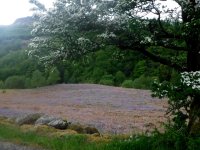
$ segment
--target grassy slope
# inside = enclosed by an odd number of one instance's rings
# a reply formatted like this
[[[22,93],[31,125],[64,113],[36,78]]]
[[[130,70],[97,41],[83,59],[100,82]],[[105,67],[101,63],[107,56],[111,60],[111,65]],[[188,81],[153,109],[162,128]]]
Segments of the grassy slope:
[[[115,137],[96,137],[92,135],[70,134],[57,134],[52,130],[43,130],[39,132],[33,131],[24,131],[21,127],[14,125],[10,123],[4,119],[0,119],[0,140],[4,140],[19,144],[31,145],[35,147],[40,147],[48,149],[57,150],[90,150],[130,150],[128,149],[135,150],[152,149],[148,139],[148,137],[141,137],[141,141],[134,138],[127,138],[127,136]]]

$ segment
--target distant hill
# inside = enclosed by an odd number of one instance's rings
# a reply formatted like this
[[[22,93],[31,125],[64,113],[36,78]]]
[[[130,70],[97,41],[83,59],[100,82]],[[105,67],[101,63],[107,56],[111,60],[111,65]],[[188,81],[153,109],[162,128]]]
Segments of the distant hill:
[[[12,25],[2,26],[0,26],[0,56],[2,56],[8,53],[8,52],[22,49],[26,47],[29,40],[30,40],[31,36],[32,25],[34,21],[32,17],[26,17],[24,18],[20,18],[15,21]]]
[[[34,21],[33,17],[31,16],[27,16],[29,17],[20,18],[16,19],[14,23],[11,25],[18,26],[32,26],[32,25]]]

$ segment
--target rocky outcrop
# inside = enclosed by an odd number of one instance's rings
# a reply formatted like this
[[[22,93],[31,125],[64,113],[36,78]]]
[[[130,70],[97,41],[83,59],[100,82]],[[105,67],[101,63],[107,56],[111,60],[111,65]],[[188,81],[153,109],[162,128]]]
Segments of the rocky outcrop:
[[[52,121],[54,121],[59,119],[61,119],[56,117],[45,115],[44,115],[39,118],[38,119],[35,123],[37,125],[46,125]]]
[[[61,129],[62,130],[67,128],[68,124],[67,122],[61,119],[55,119],[57,120],[53,120],[46,125],[53,127],[57,129]]]
[[[37,114],[30,114],[18,117],[15,120],[16,124],[21,125],[28,125],[26,124],[38,126],[43,125],[45,125],[49,127],[54,127],[52,128],[63,130],[68,129],[78,132],[76,133],[85,134],[95,134],[100,135],[99,131],[96,128],[88,126],[84,126],[79,124],[72,124],[68,122],[67,121],[57,117],[45,115],[36,113]]]
[[[47,115],[40,117],[35,123],[35,125],[47,125],[53,127],[57,129],[62,129],[62,130],[67,128],[68,124],[67,121],[63,120],[63,119],[51,116],[48,116]]]

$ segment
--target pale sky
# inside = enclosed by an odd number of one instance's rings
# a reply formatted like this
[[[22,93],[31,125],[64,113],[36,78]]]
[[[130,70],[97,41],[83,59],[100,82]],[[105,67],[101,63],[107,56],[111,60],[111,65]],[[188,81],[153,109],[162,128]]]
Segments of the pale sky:
[[[35,5],[30,4],[29,1],[30,0],[0,0],[0,25],[7,25],[11,24],[18,18],[22,17],[31,16],[32,14],[33,13],[29,10]],[[48,8],[52,5],[54,0],[38,0],[42,3]]]
[[[28,2],[30,1],[28,0],[0,0],[0,25],[7,25],[11,24],[18,18],[29,16],[33,15],[31,14],[33,13],[29,10],[34,6]],[[50,8],[55,0],[38,0],[42,3],[45,4],[46,8]],[[167,0],[167,2],[169,7],[173,7],[174,5],[174,3],[170,3],[168,2],[173,0]]]

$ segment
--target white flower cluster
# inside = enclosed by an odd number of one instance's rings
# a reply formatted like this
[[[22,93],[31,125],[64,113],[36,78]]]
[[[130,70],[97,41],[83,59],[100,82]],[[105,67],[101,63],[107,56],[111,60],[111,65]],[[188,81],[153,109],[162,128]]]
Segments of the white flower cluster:
[[[151,37],[147,36],[148,37],[144,37],[144,39],[139,42],[142,44],[152,43],[153,41]]]
[[[192,88],[192,89],[196,90],[200,90],[200,71],[197,71],[193,72],[185,72],[181,73],[181,82],[185,85]]]
[[[108,33],[109,32],[103,33],[97,36],[105,39],[110,38],[115,38],[117,36],[112,32]]]

